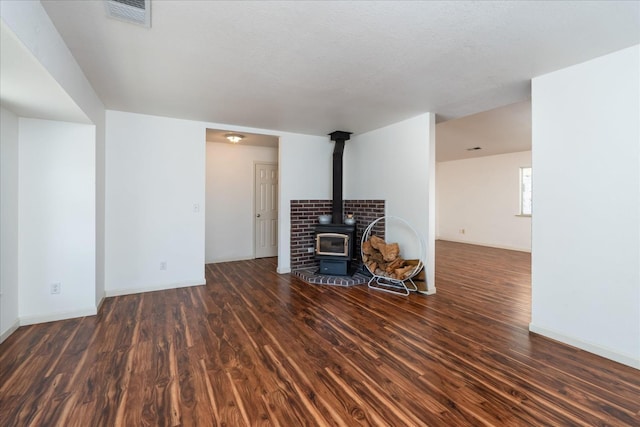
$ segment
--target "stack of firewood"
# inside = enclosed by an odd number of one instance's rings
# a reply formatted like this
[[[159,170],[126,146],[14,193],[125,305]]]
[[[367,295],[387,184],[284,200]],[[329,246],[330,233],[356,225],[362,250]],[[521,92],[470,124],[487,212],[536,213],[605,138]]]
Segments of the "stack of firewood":
[[[413,274],[416,267],[415,263],[409,263],[400,256],[399,244],[395,243],[391,243],[387,244],[382,238],[376,236],[372,236],[362,244],[363,262],[372,273],[378,276],[386,277],[397,280],[406,280]]]

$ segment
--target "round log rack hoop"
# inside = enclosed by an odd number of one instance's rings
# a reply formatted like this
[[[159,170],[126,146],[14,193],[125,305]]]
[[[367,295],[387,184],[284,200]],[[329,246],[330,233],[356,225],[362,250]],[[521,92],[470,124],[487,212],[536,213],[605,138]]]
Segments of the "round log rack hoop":
[[[421,271],[424,266],[423,260],[425,257],[425,244],[416,230],[407,221],[402,218],[394,216],[383,216],[370,223],[362,234],[361,245],[361,255],[364,262],[366,255],[362,250],[364,242],[370,239],[372,230],[379,221],[384,221],[386,226],[390,224],[389,220],[398,221],[405,225],[415,234],[415,238],[419,243],[420,252],[418,261],[413,270],[406,276],[402,279],[397,279],[378,274],[370,269],[366,263],[363,263],[372,276],[368,283],[368,288],[399,295],[407,296],[412,292],[417,291],[417,287],[412,279]]]

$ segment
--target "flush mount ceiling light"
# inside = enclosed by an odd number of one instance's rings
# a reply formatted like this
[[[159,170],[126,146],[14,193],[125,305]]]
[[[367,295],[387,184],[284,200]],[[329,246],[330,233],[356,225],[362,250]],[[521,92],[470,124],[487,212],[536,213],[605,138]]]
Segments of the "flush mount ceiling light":
[[[234,134],[228,134],[224,136],[232,143],[236,144],[241,141],[241,140],[246,137],[244,135]]]

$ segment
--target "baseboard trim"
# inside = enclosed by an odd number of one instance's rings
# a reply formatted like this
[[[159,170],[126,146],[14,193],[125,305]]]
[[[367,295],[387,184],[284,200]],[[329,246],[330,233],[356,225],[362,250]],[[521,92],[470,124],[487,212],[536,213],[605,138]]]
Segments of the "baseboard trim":
[[[106,290],[105,293],[106,297],[111,297],[157,291],[187,287],[198,286],[202,286],[206,284],[206,280],[204,277],[200,279],[176,283],[166,284],[136,288],[120,289]]]
[[[640,358],[636,358],[616,352],[612,350],[559,333],[548,329],[537,326],[530,322],[529,327],[529,331],[552,339],[572,346],[614,361],[640,370]]]
[[[20,327],[20,320],[16,319],[14,323],[4,332],[0,335],[0,344],[3,342],[11,335]]]
[[[104,293],[103,294],[98,303],[96,308],[96,312],[99,313],[102,306],[104,302],[106,297]]]
[[[206,261],[205,260],[205,264],[211,264],[229,262],[241,261],[252,260],[256,258],[253,256],[245,256],[247,257],[243,257],[223,258],[216,258],[212,260]]]
[[[468,241],[446,238],[439,238],[435,240],[447,241],[457,243],[469,244],[472,245],[488,247],[500,249],[511,250],[515,251],[531,253],[531,248],[523,248],[501,245],[497,245],[480,242]]]
[[[95,306],[90,308],[87,308],[78,310],[63,312],[52,313],[45,315],[41,315],[20,317],[19,322],[20,326],[24,326],[42,323],[44,323],[81,317],[92,316],[97,314],[97,310]]]

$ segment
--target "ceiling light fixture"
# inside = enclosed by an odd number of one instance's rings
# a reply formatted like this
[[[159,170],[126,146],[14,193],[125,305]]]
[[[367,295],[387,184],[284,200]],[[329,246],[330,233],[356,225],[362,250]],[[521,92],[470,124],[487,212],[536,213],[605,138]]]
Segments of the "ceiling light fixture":
[[[241,140],[246,137],[244,135],[234,134],[228,134],[224,136],[232,143],[236,144],[241,141]]]

